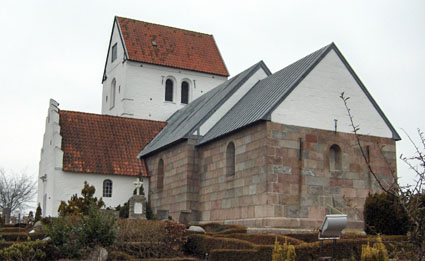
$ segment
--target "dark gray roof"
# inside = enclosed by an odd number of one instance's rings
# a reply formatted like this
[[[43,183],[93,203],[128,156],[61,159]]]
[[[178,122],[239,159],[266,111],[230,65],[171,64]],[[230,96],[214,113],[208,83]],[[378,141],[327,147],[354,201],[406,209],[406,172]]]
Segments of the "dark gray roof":
[[[186,138],[192,137],[192,133],[206,120],[254,73],[261,68],[266,71],[267,75],[271,74],[265,63],[261,61],[223,83],[196,99],[186,106],[176,112],[167,120],[167,124],[161,132],[139,153],[138,157],[145,156],[153,152],[166,147]]]
[[[198,141],[198,145],[203,144],[210,141],[262,120],[270,120],[271,114],[275,109],[326,55],[331,50],[335,50],[345,65],[367,96],[393,133],[393,139],[400,140],[399,136],[379,107],[338,49],[334,43],[332,43],[320,49],[301,59],[257,83],[215,126]]]

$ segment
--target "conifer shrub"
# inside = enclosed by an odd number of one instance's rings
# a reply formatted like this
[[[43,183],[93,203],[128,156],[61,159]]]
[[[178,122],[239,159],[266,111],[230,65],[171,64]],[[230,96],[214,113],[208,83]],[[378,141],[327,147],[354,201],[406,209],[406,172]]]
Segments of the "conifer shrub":
[[[41,219],[41,215],[42,211],[39,203],[38,206],[37,206],[35,215],[34,219],[34,223],[35,223]]]
[[[365,230],[367,234],[401,235],[406,235],[409,229],[409,224],[408,217],[406,213],[399,203],[398,198],[390,194],[384,192],[382,193],[368,194],[365,202],[364,209],[364,214]]]
[[[10,261],[23,260],[37,260],[41,261],[46,260],[52,260],[52,256],[49,256],[49,242],[45,241],[35,240],[37,241],[31,241],[19,243],[14,244],[4,249],[0,250],[0,260]]]

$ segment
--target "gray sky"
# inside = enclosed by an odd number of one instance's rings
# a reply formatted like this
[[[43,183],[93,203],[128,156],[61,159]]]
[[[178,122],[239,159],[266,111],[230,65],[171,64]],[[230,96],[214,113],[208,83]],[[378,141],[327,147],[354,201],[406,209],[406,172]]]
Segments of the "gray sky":
[[[416,127],[425,130],[425,118],[423,114],[425,93],[425,1],[420,0],[402,1],[343,1],[339,0],[309,1],[249,1],[198,0],[160,1],[111,1],[101,0],[95,1],[79,0],[67,1],[49,0],[29,1],[3,0],[0,6],[0,20],[3,31],[0,43],[0,92],[0,167],[17,171],[25,170],[31,177],[37,175],[49,98],[59,101],[60,109],[100,113],[101,103],[101,81],[114,15],[212,34],[215,38],[230,74],[234,75],[262,59],[273,72],[334,41],[404,140],[397,143],[398,153],[411,154],[411,147],[401,127],[416,139]],[[399,161],[399,175],[407,182],[410,178],[406,167]]]

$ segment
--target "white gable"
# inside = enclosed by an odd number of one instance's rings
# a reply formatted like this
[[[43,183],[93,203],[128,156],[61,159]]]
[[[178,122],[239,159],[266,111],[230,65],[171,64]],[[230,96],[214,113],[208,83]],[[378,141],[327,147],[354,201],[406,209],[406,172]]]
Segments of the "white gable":
[[[235,104],[239,102],[239,101],[256,83],[262,79],[266,78],[268,75],[261,66],[253,75],[250,76],[250,77],[236,92],[232,94],[232,96],[228,98],[226,102],[225,102],[201,125],[200,130],[200,135],[205,135],[228,111],[232,109]],[[194,135],[198,134],[195,131]]]
[[[331,50],[272,113],[271,120],[278,123],[335,131],[335,120],[337,120],[337,131],[342,132],[350,133],[354,130],[349,126],[350,122],[345,108],[343,102],[340,98],[341,93],[344,92],[346,97],[350,97],[349,104],[355,123],[360,126],[359,134],[365,134],[373,136],[392,138],[392,132],[383,119],[335,51]]]

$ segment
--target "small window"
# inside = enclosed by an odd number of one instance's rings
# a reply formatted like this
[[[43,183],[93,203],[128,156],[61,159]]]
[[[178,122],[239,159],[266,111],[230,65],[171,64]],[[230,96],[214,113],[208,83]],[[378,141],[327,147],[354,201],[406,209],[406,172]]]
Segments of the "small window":
[[[189,85],[187,81],[183,81],[182,83],[181,90],[181,103],[184,104],[188,104],[189,98]]]
[[[112,197],[112,181],[108,179],[106,179],[105,181],[104,179],[103,186],[103,197]]]
[[[231,176],[235,175],[235,146],[233,142],[231,142],[227,145],[226,154],[226,174],[227,176]]]
[[[111,62],[114,62],[117,58],[117,43],[115,43],[112,48],[112,51]]]
[[[115,105],[116,88],[116,81],[117,80],[113,79],[111,85],[110,102],[110,109],[112,109]]]
[[[171,79],[167,79],[166,81],[165,96],[165,101],[171,101],[172,103],[173,99],[173,81]]]
[[[329,156],[329,162],[330,170],[333,171],[337,171],[342,170],[342,165],[341,160],[342,162],[341,150],[339,146],[335,144],[330,147]]]
[[[164,185],[164,163],[163,159],[160,159],[158,164],[158,168],[157,183],[157,188],[158,190],[162,190]]]

